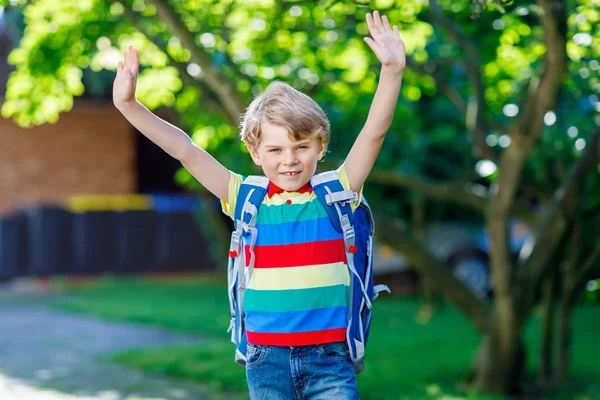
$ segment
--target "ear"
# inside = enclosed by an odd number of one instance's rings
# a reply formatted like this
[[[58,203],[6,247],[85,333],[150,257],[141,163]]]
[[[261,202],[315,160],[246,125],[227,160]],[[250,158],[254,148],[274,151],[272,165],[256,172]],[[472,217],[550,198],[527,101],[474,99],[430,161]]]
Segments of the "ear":
[[[323,157],[326,150],[326,144],[324,143],[322,143],[319,148],[318,153],[318,161],[320,161]]]
[[[247,146],[247,147],[252,158],[255,164],[260,167],[261,166],[260,157],[256,148],[252,146]]]

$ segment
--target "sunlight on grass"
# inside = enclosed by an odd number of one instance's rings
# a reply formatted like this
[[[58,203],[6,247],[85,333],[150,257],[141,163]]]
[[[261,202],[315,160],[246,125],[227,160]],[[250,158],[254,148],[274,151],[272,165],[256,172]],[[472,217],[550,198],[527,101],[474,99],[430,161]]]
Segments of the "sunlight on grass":
[[[106,279],[92,286],[68,290],[68,296],[52,305],[60,309],[96,315],[104,318],[156,326],[173,331],[197,335],[206,340],[199,344],[130,351],[113,356],[111,360],[141,369],[200,382],[219,392],[246,392],[245,370],[234,362],[232,345],[226,332],[229,322],[229,309],[225,281],[219,277],[204,277],[173,281],[134,279]],[[426,307],[418,300],[383,297],[377,301],[373,317],[372,328],[367,351],[365,371],[357,377],[362,399],[451,400],[502,400],[506,397],[460,392],[455,386],[464,376],[479,343],[479,338],[466,317],[448,305],[434,310]],[[571,374],[578,378],[563,387],[563,391],[539,398],[549,400],[585,400],[600,399],[600,368],[593,355],[600,353],[597,329],[593,329],[600,315],[599,307],[586,306],[576,309],[574,324],[575,333]],[[525,339],[531,352],[528,361],[529,379],[534,376],[538,361],[534,353],[539,347],[539,317],[533,317],[526,330]]]

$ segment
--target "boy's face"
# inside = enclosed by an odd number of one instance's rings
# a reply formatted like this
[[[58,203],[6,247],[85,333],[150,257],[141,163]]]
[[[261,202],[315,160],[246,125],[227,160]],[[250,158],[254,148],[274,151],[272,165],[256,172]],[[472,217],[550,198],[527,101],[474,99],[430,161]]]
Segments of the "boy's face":
[[[250,153],[255,163],[262,168],[269,180],[282,189],[289,191],[297,190],[307,183],[315,173],[318,161],[322,159],[325,149],[325,145],[320,145],[317,138],[298,141],[293,141],[288,133],[287,129],[281,126],[266,123],[262,125],[261,140],[260,144],[257,148],[249,147]]]

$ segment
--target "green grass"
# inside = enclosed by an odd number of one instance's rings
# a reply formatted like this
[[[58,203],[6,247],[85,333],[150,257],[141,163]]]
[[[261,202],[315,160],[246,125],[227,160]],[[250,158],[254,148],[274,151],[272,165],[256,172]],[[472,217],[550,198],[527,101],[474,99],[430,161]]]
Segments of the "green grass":
[[[219,391],[246,391],[244,369],[233,362],[233,347],[226,332],[229,322],[229,309],[225,283],[215,278],[205,277],[187,282],[152,282],[135,279],[106,279],[93,286],[69,291],[69,297],[52,304],[60,309],[91,314],[110,319],[148,324],[179,332],[197,335],[203,339],[199,345],[170,347],[126,352],[111,358],[120,363],[173,376],[189,378],[210,386]],[[474,395],[455,391],[455,385],[469,365],[480,339],[465,317],[449,306],[439,309],[427,323],[417,323],[421,305],[420,301],[382,297],[377,302],[368,348],[365,372],[357,377],[362,399],[405,399],[409,400],[498,399],[502,397]],[[597,359],[600,352],[599,307],[581,306],[575,312],[573,359],[571,373],[574,378],[560,392],[542,397],[554,400],[564,399],[591,400],[600,398],[600,364]],[[529,348],[528,369],[532,377],[537,367],[539,319],[534,317],[528,327],[525,336]]]

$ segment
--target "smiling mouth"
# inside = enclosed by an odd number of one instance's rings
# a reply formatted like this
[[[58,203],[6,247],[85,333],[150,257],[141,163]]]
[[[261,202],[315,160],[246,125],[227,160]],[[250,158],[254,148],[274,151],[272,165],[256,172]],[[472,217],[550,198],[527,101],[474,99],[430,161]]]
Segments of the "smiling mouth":
[[[302,172],[296,171],[298,172],[287,172],[281,173],[282,175],[287,176],[296,176],[300,174]]]

